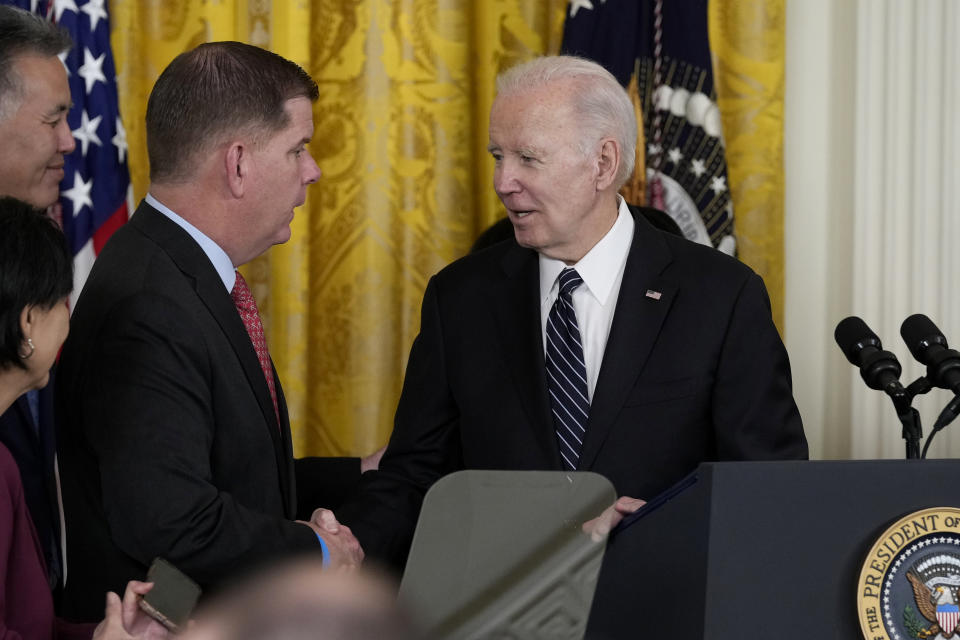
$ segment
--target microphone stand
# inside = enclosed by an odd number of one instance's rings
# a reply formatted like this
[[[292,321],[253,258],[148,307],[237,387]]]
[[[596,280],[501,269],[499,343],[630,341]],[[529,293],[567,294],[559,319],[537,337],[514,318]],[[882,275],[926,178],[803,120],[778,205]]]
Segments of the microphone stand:
[[[925,459],[934,435],[944,428],[960,414],[960,393],[951,400],[938,417],[924,445],[921,457]]]
[[[922,428],[919,412],[911,406],[915,395],[924,394],[931,390],[932,386],[927,377],[923,375],[905,388],[888,393],[893,401],[898,417],[902,425],[902,436],[905,441],[906,459],[921,459],[920,443],[922,438]]]

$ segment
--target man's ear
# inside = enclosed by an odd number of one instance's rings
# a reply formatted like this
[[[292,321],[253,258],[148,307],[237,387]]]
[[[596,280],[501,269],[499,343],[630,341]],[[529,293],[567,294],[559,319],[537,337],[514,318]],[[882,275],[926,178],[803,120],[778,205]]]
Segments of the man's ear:
[[[245,190],[245,184],[249,171],[249,155],[246,147],[241,141],[234,141],[229,144],[223,154],[224,167],[227,183],[232,195],[236,198],[241,198]]]
[[[598,191],[603,191],[607,189],[615,182],[621,161],[620,147],[616,140],[612,138],[606,138],[601,141],[599,152],[597,159],[597,168],[598,170],[596,187]]]

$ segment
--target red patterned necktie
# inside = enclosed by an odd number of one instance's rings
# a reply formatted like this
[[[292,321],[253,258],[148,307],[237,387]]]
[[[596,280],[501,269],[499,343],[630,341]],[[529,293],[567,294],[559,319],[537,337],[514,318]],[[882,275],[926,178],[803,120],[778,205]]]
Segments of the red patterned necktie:
[[[272,399],[278,426],[280,421],[277,396],[272,366],[258,309],[254,298],[247,284],[239,271],[235,271],[236,279],[231,295],[255,350]]]

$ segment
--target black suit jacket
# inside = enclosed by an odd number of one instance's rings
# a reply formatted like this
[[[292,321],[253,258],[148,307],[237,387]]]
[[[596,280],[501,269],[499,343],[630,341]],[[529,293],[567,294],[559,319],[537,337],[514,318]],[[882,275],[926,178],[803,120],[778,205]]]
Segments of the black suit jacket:
[[[787,355],[771,318],[769,302],[762,280],[745,265],[715,250],[654,229],[637,215],[635,231],[590,412],[579,468],[601,473],[612,481],[618,494],[649,499],[707,460],[784,459],[807,457],[807,445],[793,396]],[[537,254],[508,241],[457,261],[430,279],[422,306],[421,331],[412,348],[391,439],[379,471],[364,475],[359,495],[337,513],[351,527],[369,556],[399,567],[404,562],[424,492],[443,474],[458,469],[562,470],[545,380]]]
[[[296,514],[295,474],[287,412],[279,379],[275,379],[280,411],[280,425],[253,346],[230,296],[208,258],[188,233],[148,205],[142,203],[129,223],[115,233],[95,263],[72,317],[71,332],[62,352],[57,390],[58,436],[68,549],[67,576],[61,614],[84,620],[102,619],[105,590],[121,592],[129,579],[142,579],[153,557],[164,556],[208,590],[236,572],[284,552],[320,549],[314,531],[291,520]],[[353,477],[360,475],[354,459]]]

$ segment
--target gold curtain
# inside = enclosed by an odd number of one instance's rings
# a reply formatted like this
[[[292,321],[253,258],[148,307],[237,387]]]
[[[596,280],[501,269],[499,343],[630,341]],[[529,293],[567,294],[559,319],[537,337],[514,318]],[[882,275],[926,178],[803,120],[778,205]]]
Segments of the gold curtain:
[[[709,0],[709,37],[714,60],[715,83],[726,143],[729,179],[734,208],[739,258],[763,277],[769,292],[776,325],[783,331],[784,273],[783,208],[784,197],[783,152],[784,71],[785,67],[785,0]]]
[[[297,455],[365,454],[387,441],[408,352],[419,327],[419,305],[428,277],[465,252],[479,232],[504,214],[492,188],[492,163],[486,155],[488,113],[496,74],[523,59],[558,50],[567,0],[224,0],[110,0],[121,109],[128,135],[134,196],[139,201],[149,185],[143,119],[148,94],[158,74],[175,55],[207,40],[239,40],[266,47],[301,64],[318,81],[321,96],[314,110],[316,130],[311,150],[324,173],[294,220],[292,240],[243,268],[261,308],[271,352],[285,388]],[[782,128],[783,0],[711,0],[710,19],[720,106],[723,113],[741,256],[766,278],[778,317],[782,306],[782,187],[780,142]]]

